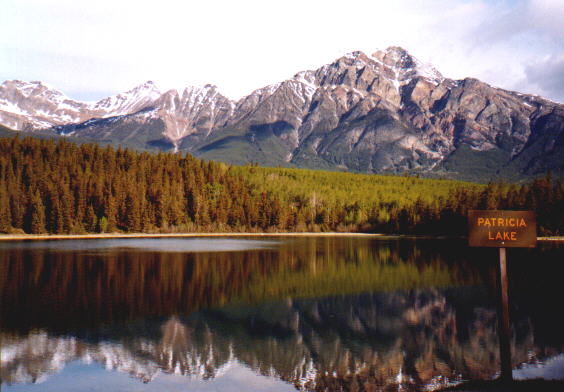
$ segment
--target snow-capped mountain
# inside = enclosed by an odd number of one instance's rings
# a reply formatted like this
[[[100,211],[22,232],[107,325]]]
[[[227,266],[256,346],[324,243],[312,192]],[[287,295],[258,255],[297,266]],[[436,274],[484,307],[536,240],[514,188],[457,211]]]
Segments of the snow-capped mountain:
[[[24,130],[49,128],[53,126],[81,122],[97,117],[105,117],[129,114],[151,105],[162,95],[153,82],[147,82],[124,93],[105,98],[97,102],[83,102],[70,99],[58,90],[38,81],[28,82],[17,81],[5,81],[0,87],[0,118],[2,124],[13,129]]]
[[[90,105],[91,110],[104,114],[105,116],[112,115],[114,116],[128,114],[137,112],[137,111],[153,104],[162,94],[161,92],[152,81],[148,81],[124,93],[105,98],[95,103]]]
[[[91,118],[92,113],[90,107],[87,103],[79,102],[70,99],[61,92],[38,81],[30,82],[15,81],[5,81],[0,87],[0,124],[18,130],[29,130],[47,128],[56,125],[83,121]]]
[[[185,136],[195,124],[191,119],[207,116],[211,122],[210,126],[216,125],[214,120],[224,114],[230,115],[234,104],[220,94],[215,86],[207,85],[203,87],[190,87],[180,91],[172,90],[162,93],[152,81],[148,81],[126,92],[105,98],[96,102],[84,102],[72,100],[59,91],[40,82],[5,81],[0,87],[0,123],[9,128],[19,130],[36,130],[89,121],[87,125],[96,124],[96,119],[101,119],[134,114],[149,108],[154,110],[156,116],[165,119],[167,127],[167,135],[172,140]]]
[[[160,91],[150,81],[127,92],[92,103],[74,101],[38,82],[6,81],[0,88],[0,124],[16,130],[48,129],[53,133],[145,149],[181,150],[206,158],[241,164],[252,161],[264,164],[372,172],[398,172],[439,173],[461,178],[489,179],[496,176],[530,176],[552,169],[557,175],[564,174],[563,154],[564,106],[538,97],[499,89],[475,79],[453,80],[445,77],[430,65],[421,62],[402,48],[392,47],[369,55],[358,51],[347,54],[315,70],[304,71],[285,81],[261,88],[235,102],[220,94],[215,86],[192,87],[181,90]]]

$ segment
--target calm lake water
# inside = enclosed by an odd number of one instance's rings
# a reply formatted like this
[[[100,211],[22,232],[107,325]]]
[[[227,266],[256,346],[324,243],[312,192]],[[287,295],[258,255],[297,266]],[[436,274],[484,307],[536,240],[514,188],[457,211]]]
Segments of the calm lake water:
[[[500,366],[496,314],[498,249],[469,249],[463,241],[316,237],[310,238],[239,238],[79,240],[0,243],[0,293],[1,391],[190,391],[431,390],[465,380],[494,378]],[[514,378],[564,378],[564,247],[553,243],[539,243],[538,249],[508,249]]]

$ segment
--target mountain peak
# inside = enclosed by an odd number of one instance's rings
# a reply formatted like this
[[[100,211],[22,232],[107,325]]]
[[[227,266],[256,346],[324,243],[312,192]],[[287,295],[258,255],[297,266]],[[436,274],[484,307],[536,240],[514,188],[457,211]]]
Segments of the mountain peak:
[[[352,65],[365,65],[369,60],[369,58],[364,52],[356,50],[358,51],[353,51],[346,54],[335,61],[334,64],[347,66]]]
[[[431,65],[422,62],[415,57],[411,55],[408,51],[401,47],[395,46],[391,46],[383,51],[379,50],[372,54],[371,58],[389,68],[395,73],[398,80],[407,80],[417,76],[422,77],[436,84],[441,83],[444,79],[441,73]]]
[[[2,83],[1,88],[8,90],[17,90],[26,97],[36,96],[48,94],[49,95],[56,96],[60,98],[67,99],[66,95],[59,90],[41,81],[31,81],[11,80],[7,80]]]
[[[126,92],[105,98],[95,103],[93,107],[94,110],[101,110],[108,114],[117,115],[129,113],[143,108],[151,104],[163,94],[152,81],[147,81],[131,89]]]
[[[366,56],[364,52],[360,51],[356,50],[358,51],[353,51],[348,53],[343,56],[344,58],[355,59],[360,58],[364,56]]]
[[[212,92],[218,92],[218,86],[217,86],[213,84],[204,84],[206,85],[201,85],[189,86],[184,89],[185,91],[194,92],[205,92],[203,93]]]
[[[445,78],[432,65],[423,63],[403,48],[398,46],[391,46],[383,50],[378,50],[370,56],[361,51],[352,51],[339,58],[329,65],[321,68],[326,72],[331,68],[340,70],[352,67],[359,69],[368,65],[370,67],[385,75],[385,77],[392,81],[397,88],[400,84],[404,85],[415,77],[420,77],[437,85],[441,83]]]
[[[186,87],[182,90],[178,91],[179,96],[186,97],[192,97],[189,101],[197,102],[201,102],[205,100],[213,100],[217,98],[226,100],[231,102],[231,100],[221,93],[217,85],[211,84],[206,84],[204,85],[190,86]]]
[[[159,96],[161,93],[159,89],[154,82],[149,80],[133,88],[125,93],[123,94],[128,94],[133,92],[146,91],[150,93],[157,93]]]
[[[385,64],[386,66],[401,69],[413,68],[416,64],[416,59],[412,56],[404,49],[396,46],[392,46],[384,50],[379,50],[372,54],[372,58],[379,62]]]
[[[398,57],[398,58],[406,56],[411,56],[407,50],[399,46],[390,46],[384,50],[388,54],[393,55]]]

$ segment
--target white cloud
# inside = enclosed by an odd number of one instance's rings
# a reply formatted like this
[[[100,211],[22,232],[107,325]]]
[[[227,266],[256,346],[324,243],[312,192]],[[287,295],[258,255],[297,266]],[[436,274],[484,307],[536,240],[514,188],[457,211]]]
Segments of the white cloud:
[[[545,92],[546,97],[554,97],[564,103],[564,54],[559,56],[548,56],[533,63],[526,66],[525,71],[526,77],[524,81],[524,88],[535,89]]]
[[[536,0],[526,1],[445,0],[417,1],[302,1],[268,2],[255,0],[202,2],[162,0],[158,2],[103,0],[88,3],[68,0],[4,0],[0,20],[0,78],[41,79],[59,87],[72,96],[91,98],[121,91],[147,80],[153,80],[162,88],[180,88],[188,85],[214,83],[228,95],[236,98],[262,86],[288,78],[300,70],[316,68],[350,51],[359,49],[370,52],[393,45],[402,46],[424,61],[433,63],[446,76],[457,78],[472,76],[502,87],[528,86],[533,93],[547,93],[539,82],[523,83],[527,67],[543,56],[559,56],[562,52],[563,30],[559,23],[564,15],[561,1]]]

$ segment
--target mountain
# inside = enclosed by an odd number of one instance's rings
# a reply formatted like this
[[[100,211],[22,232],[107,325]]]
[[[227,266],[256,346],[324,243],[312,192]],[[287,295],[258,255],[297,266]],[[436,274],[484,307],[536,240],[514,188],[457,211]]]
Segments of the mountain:
[[[4,126],[20,130],[33,130],[71,123],[82,122],[98,116],[122,115],[137,111],[153,103],[161,94],[151,81],[122,94],[104,99],[96,103],[75,101],[69,98],[59,91],[39,81],[29,82],[15,81],[5,81],[0,87],[0,107],[1,121]]]
[[[128,92],[93,103],[71,101],[60,92],[37,82],[6,81],[0,88],[0,124],[19,130],[57,134],[144,149],[185,151],[199,157],[239,164],[254,162],[262,164],[375,173],[413,173],[444,176],[483,181],[498,177],[513,179],[534,176],[551,170],[558,176],[564,176],[564,105],[535,96],[522,94],[493,87],[476,79],[451,80],[429,65],[422,63],[402,48],[391,47],[371,55],[353,52],[315,70],[304,71],[285,81],[259,89],[236,102],[220,94],[215,86],[194,87],[161,93],[150,81]]]

